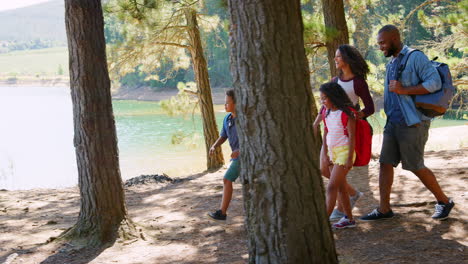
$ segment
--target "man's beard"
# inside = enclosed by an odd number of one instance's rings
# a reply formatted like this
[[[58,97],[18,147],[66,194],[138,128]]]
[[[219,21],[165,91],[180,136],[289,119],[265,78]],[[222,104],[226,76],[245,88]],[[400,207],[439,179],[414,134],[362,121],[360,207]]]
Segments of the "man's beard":
[[[390,57],[396,54],[396,53],[398,49],[398,48],[393,42],[388,50],[387,55],[386,53],[385,57]]]

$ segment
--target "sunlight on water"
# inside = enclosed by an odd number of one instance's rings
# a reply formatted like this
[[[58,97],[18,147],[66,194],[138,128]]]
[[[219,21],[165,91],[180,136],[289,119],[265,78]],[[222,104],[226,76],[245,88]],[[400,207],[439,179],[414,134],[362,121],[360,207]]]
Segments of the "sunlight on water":
[[[0,87],[0,188],[11,189],[27,189],[37,187],[56,187],[73,185],[77,183],[77,177],[75,155],[73,145],[73,131],[71,99],[69,95],[68,89],[64,88]]]
[[[77,185],[78,179],[75,152],[73,145],[73,119],[71,99],[68,88],[50,87],[0,87],[0,189],[56,188]],[[200,115],[190,116],[186,118],[165,116],[156,102],[114,101],[114,109],[118,138],[120,164],[122,179],[126,179],[144,174],[158,174],[165,173],[172,177],[179,177],[203,171],[206,167],[206,161]],[[179,145],[171,145],[171,137],[178,130],[189,136]],[[217,112],[218,125],[226,113]]]

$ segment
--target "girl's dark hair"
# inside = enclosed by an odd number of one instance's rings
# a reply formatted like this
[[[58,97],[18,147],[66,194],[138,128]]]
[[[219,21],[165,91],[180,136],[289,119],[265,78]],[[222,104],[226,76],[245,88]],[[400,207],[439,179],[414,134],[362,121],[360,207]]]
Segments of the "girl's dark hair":
[[[236,103],[235,94],[233,89],[230,89],[226,91],[226,96],[227,96],[231,97],[234,103]]]
[[[348,96],[344,90],[338,83],[333,82],[329,82],[321,85],[319,91],[320,89],[320,92],[324,93],[334,106],[346,113],[350,117],[354,118],[354,114],[352,112],[349,108],[352,107],[350,108],[356,109],[355,108],[352,103]],[[329,111],[328,109],[327,114],[328,116],[330,109]]]
[[[344,44],[345,45],[340,45],[338,49],[340,52],[343,61],[351,66],[350,67],[350,68],[353,74],[365,80],[366,80],[367,76],[369,72],[369,68],[367,63],[362,56],[358,50],[354,47],[350,45]],[[341,69],[340,68],[339,72],[340,77],[343,73]]]

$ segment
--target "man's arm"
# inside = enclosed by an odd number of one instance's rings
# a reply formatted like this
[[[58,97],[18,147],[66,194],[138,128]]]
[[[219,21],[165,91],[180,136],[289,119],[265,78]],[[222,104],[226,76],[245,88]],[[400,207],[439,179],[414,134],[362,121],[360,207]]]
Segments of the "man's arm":
[[[395,80],[391,80],[389,86],[389,91],[399,94],[406,95],[421,95],[431,93],[421,84],[419,84],[415,86],[405,86],[407,87],[402,86],[401,82]]]
[[[430,93],[436,91],[441,88],[441,82],[440,77],[437,71],[433,66],[425,54],[421,52],[415,52],[410,59],[412,59],[413,70],[417,72],[417,74],[421,80],[421,83],[414,86],[402,86],[401,82],[392,80],[389,85],[389,90],[398,94],[411,95],[421,95]]]

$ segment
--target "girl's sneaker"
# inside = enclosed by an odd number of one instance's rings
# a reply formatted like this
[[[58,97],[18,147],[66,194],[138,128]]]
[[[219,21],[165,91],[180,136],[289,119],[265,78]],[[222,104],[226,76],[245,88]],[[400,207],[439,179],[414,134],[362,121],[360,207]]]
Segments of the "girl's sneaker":
[[[348,216],[344,216],[344,217],[340,219],[337,223],[336,223],[331,226],[335,229],[338,229],[351,228],[356,226],[356,222],[355,220],[351,221],[346,217]]]

